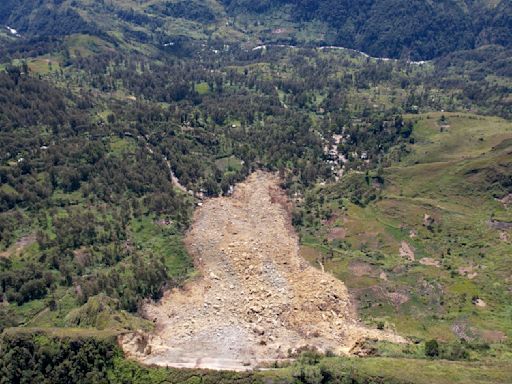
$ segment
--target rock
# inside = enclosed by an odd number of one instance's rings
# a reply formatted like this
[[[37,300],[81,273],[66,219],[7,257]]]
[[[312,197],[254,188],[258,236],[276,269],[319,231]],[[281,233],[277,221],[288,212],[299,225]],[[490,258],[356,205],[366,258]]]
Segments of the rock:
[[[220,280],[220,279],[214,272],[210,272],[210,278],[211,278],[215,280]]]
[[[483,308],[487,306],[487,304],[482,299],[478,298],[474,298],[472,301],[472,302],[475,306]]]
[[[413,249],[407,242],[403,241],[402,240],[401,245],[399,251],[399,255],[404,258],[408,259],[410,261],[414,261],[415,259],[415,253]]]
[[[428,228],[430,229],[433,225],[435,223],[435,219],[431,216],[430,215],[425,213],[424,216],[423,221],[423,225]]]
[[[264,335],[265,333],[265,332],[264,328],[257,325],[253,327],[253,332],[260,336]]]

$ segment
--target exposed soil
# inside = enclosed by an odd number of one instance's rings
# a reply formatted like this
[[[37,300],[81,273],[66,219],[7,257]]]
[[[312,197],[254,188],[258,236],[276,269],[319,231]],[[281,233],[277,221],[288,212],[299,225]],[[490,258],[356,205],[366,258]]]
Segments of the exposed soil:
[[[6,251],[0,252],[0,258],[8,258],[14,256],[18,256],[22,253],[24,249],[33,244],[37,241],[35,235],[29,235],[21,238],[8,248]]]
[[[420,264],[428,266],[433,266],[439,268],[440,268],[440,261],[436,260],[432,258],[421,258],[419,261]]]
[[[493,343],[498,343],[507,340],[507,336],[502,331],[486,330],[482,330],[478,333],[480,333],[480,337],[484,339],[485,341]]]
[[[478,336],[476,331],[477,330],[472,327],[470,327],[467,320],[465,319],[459,319],[452,324],[451,329],[454,334],[460,339],[464,339],[468,341],[470,341],[474,340]]]
[[[337,228],[333,228],[329,233],[327,237],[329,241],[336,240],[343,240],[346,238],[347,232],[345,228],[339,227],[335,227]]]
[[[399,253],[401,257],[409,260],[410,261],[414,261],[415,259],[415,253],[413,249],[407,242],[403,241],[402,240],[401,245],[399,251]]]
[[[487,306],[486,302],[483,300],[478,298],[478,299],[473,300],[473,303],[475,306],[483,308]]]
[[[349,265],[349,270],[353,275],[357,277],[368,276],[377,276],[378,274],[378,270],[371,265],[367,263],[358,261],[352,261]]]
[[[512,222],[501,221],[493,220],[489,220],[487,223],[490,228],[498,230],[511,230],[512,228]]]
[[[143,309],[144,315],[156,323],[155,334],[126,334],[119,339],[126,353],[144,363],[164,366],[240,370],[252,369],[262,363],[288,358],[289,352],[305,346],[315,347],[321,351],[331,350],[336,353],[347,353],[360,341],[366,338],[383,339],[395,342],[406,342],[403,338],[389,332],[366,328],[358,323],[356,313],[344,284],[330,275],[310,266],[299,254],[298,239],[291,225],[286,197],[279,188],[277,177],[258,171],[237,187],[232,197],[224,197],[208,200],[195,213],[193,225],[186,239],[187,247],[201,276],[190,282],[182,289],[175,289],[166,293],[160,302],[147,304]]]
[[[507,208],[510,206],[512,206],[512,193],[509,194],[504,196],[504,197],[498,200]]]
[[[478,274],[476,271],[476,270],[478,267],[472,265],[465,267],[460,267],[459,266],[458,271],[461,276],[465,276],[469,279],[471,280],[478,276]]]

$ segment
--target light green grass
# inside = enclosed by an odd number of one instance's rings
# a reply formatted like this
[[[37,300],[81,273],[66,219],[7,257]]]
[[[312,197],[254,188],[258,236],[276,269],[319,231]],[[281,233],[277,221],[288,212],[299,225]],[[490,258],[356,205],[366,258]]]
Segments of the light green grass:
[[[452,329],[455,323],[462,322],[475,333],[475,337],[487,340],[483,335],[490,331],[500,332],[504,336],[512,337],[512,321],[510,317],[510,297],[504,294],[507,278],[512,272],[503,255],[512,254],[512,244],[499,240],[499,232],[488,227],[487,222],[491,216],[508,219],[511,211],[495,200],[493,194],[500,194],[500,187],[490,185],[488,176],[508,167],[512,166],[511,150],[512,124],[502,119],[468,114],[444,113],[447,127],[440,133],[439,125],[442,113],[407,116],[417,122],[413,135],[415,143],[409,146],[411,153],[400,162],[384,170],[385,183],[379,199],[362,208],[344,200],[345,211],[327,201],[320,207],[314,208],[313,213],[329,208],[337,218],[331,223],[324,222],[303,230],[302,243],[315,248],[307,253],[315,256],[309,259],[317,266],[318,251],[325,256],[328,248],[333,248],[334,257],[325,263],[326,269],[340,278],[361,302],[359,311],[364,320],[371,323],[378,319],[385,319],[399,334],[427,339],[454,340],[458,338]],[[406,242],[414,249],[415,261],[409,261],[399,256],[400,242]],[[371,266],[371,273],[355,274],[349,268],[355,261]],[[323,242],[337,226],[345,229],[344,238],[337,241]],[[473,265],[477,274],[472,280],[459,273],[459,268],[467,268]],[[407,301],[398,305],[393,303],[389,295],[398,292],[407,296]],[[425,213],[435,218],[435,223],[431,231],[422,224]],[[439,267],[419,264],[422,258],[430,258],[439,262]],[[472,302],[473,296],[485,300],[486,307],[476,307]],[[351,249],[340,250],[341,244],[349,244]],[[381,271],[387,275],[387,281],[378,277]],[[417,234],[414,238],[409,237],[412,230]],[[505,352],[496,352],[500,357]]]
[[[163,227],[156,223],[156,218],[147,216],[139,220],[133,220],[131,224],[131,232],[135,245],[154,257],[163,257],[167,268],[170,275],[175,277],[186,276],[188,272],[192,272],[192,267],[190,259],[187,254],[180,235],[173,224]]]
[[[195,91],[200,95],[204,95],[209,93],[210,92],[210,88],[207,82],[202,82],[200,83],[195,84]]]

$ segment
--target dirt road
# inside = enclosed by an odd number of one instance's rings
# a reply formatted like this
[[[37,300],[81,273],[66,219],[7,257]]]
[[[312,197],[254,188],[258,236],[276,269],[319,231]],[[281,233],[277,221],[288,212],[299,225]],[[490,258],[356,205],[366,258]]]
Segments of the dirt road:
[[[126,353],[144,363],[166,366],[240,370],[251,369],[263,362],[287,358],[290,351],[305,346],[313,346],[322,351],[330,350],[336,353],[347,353],[356,342],[366,337],[378,338],[399,342],[404,340],[393,334],[364,328],[358,324],[346,288],[342,282],[312,267],[299,256],[298,238],[294,232],[286,209],[287,199],[278,186],[277,177],[258,171],[236,188],[233,196],[208,200],[196,211],[193,225],[186,239],[188,249],[201,276],[181,289],[168,292],[159,303],[147,305],[144,309],[144,315],[156,323],[156,334],[132,334],[123,336],[121,342]]]

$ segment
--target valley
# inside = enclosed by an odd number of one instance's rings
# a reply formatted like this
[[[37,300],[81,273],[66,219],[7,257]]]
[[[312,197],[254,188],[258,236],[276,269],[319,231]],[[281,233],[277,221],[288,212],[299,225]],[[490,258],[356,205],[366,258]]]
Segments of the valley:
[[[58,384],[220,384],[371,384],[509,384],[512,380],[512,58],[512,2],[505,0],[422,1],[244,0],[3,0],[0,9],[0,384],[25,383]]]

